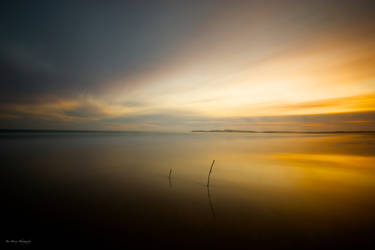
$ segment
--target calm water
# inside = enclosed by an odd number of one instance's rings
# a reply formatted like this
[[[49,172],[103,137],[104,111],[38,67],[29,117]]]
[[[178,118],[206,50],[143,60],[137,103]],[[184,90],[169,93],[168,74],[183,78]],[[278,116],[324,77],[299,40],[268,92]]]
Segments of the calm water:
[[[2,198],[2,226],[5,232],[3,240],[31,240],[33,246],[45,245],[54,246],[64,245],[111,244],[152,249],[157,246],[166,248],[246,248],[251,249],[292,248],[331,249],[343,246],[359,249],[374,247],[375,215],[375,134],[261,134],[207,133],[165,134],[161,133],[1,133],[0,138],[1,174],[1,185],[6,194]],[[212,171],[210,189],[206,187],[208,172],[213,159],[217,160]],[[171,168],[172,176],[167,178]]]

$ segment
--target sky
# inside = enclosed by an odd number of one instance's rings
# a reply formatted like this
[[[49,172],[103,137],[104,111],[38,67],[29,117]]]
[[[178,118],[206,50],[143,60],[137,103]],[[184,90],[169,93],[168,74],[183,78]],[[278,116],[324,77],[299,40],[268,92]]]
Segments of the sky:
[[[55,129],[165,131],[187,131],[198,129],[285,130],[323,131],[349,130],[375,130],[375,1],[320,0],[312,1],[299,0],[219,1],[43,1],[1,1],[0,16],[0,129]]]

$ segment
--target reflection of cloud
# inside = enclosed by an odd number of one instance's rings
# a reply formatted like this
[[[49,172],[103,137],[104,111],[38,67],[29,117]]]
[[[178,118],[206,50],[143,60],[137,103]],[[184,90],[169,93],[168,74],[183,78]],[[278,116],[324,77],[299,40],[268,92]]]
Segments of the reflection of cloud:
[[[283,160],[289,162],[289,163],[300,164],[303,166],[307,166],[314,167],[317,163],[323,164],[343,167],[345,166],[354,167],[357,169],[365,167],[371,169],[375,161],[375,157],[369,156],[365,156],[342,154],[313,154],[291,153],[285,154],[277,154],[273,156],[279,160]]]
[[[368,123],[372,121],[366,120],[351,120],[353,121],[347,120],[349,121],[343,121],[346,123]]]

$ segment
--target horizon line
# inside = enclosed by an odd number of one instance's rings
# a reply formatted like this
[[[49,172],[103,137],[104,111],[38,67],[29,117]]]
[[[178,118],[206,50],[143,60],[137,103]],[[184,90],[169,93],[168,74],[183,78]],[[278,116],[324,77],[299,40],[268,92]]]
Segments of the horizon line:
[[[0,133],[15,133],[19,132],[28,133],[185,133],[188,131],[151,131],[129,130],[80,130],[58,129],[0,129]],[[225,129],[219,130],[216,129],[212,130],[192,130],[188,132],[195,133],[293,133],[316,134],[353,133],[375,133],[375,130],[349,130],[315,131],[311,131],[275,130],[255,131],[257,130],[245,130]]]
[[[214,132],[221,133],[302,133],[317,134],[338,133],[375,133],[375,131],[371,130],[346,130],[318,131],[297,131],[289,130],[291,131],[285,130],[267,130],[263,131],[249,130],[240,130],[225,129],[221,130],[193,130],[190,132],[196,133],[200,133],[198,132],[205,133],[216,133]]]

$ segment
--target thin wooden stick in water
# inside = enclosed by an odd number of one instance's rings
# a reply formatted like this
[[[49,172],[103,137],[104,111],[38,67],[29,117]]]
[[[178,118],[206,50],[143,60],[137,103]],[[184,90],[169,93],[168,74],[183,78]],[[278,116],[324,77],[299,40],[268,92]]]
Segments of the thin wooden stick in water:
[[[213,167],[213,166],[215,162],[215,161],[214,159],[210,168],[210,170],[208,176],[207,187],[209,187],[210,181],[210,177]]]
[[[171,180],[172,169],[170,169],[169,174],[169,179],[168,177],[169,181],[169,186],[171,189],[172,185]]]

